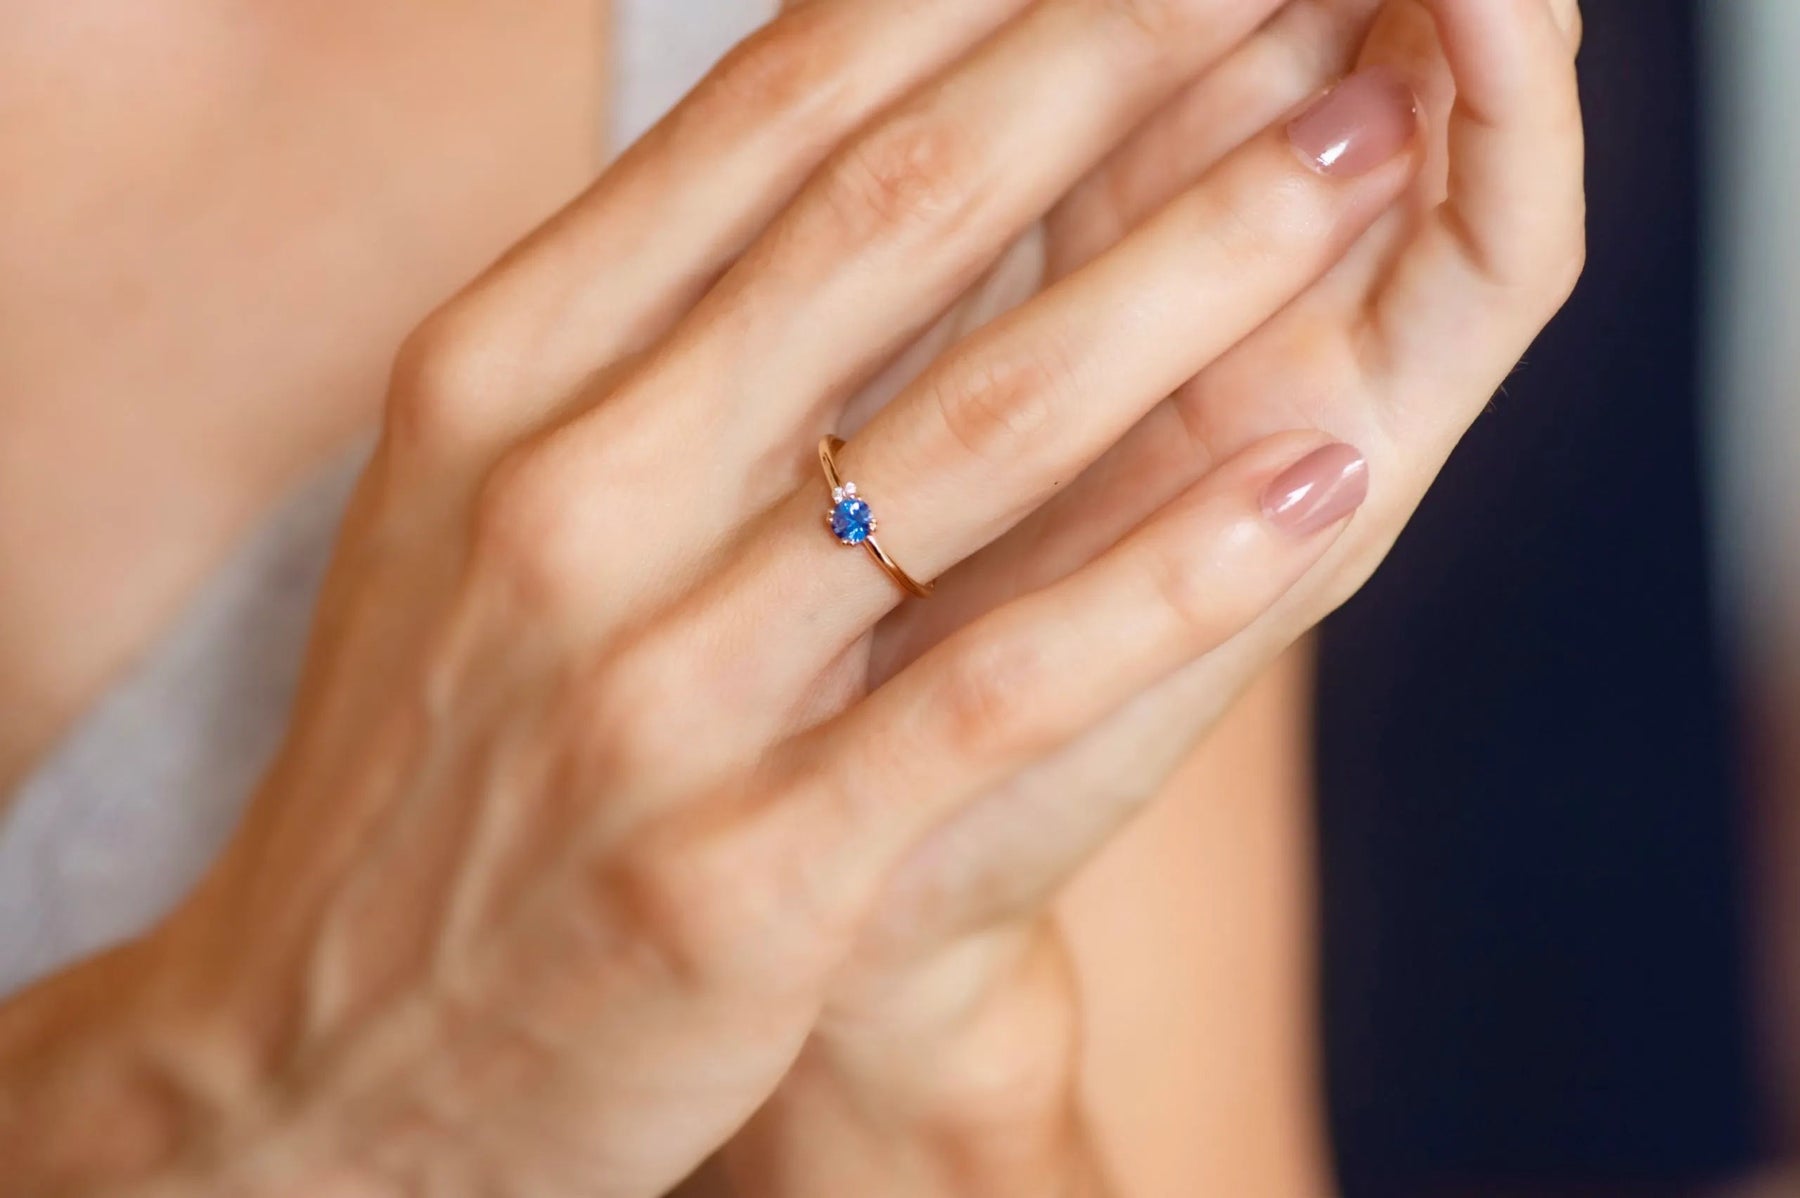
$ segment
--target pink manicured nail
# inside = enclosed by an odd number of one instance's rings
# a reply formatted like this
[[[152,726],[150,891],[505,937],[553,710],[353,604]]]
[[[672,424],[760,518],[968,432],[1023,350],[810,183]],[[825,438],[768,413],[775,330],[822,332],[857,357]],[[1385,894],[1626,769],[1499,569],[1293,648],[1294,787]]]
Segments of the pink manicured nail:
[[[1417,100],[1409,86],[1391,71],[1374,68],[1347,77],[1290,123],[1288,133],[1293,144],[1316,170],[1329,175],[1351,177],[1370,172],[1410,146],[1418,131]]]
[[[1369,488],[1366,461],[1356,448],[1337,442],[1312,452],[1271,482],[1262,496],[1262,511],[1274,525],[1302,537],[1326,529],[1351,515],[1365,502]]]

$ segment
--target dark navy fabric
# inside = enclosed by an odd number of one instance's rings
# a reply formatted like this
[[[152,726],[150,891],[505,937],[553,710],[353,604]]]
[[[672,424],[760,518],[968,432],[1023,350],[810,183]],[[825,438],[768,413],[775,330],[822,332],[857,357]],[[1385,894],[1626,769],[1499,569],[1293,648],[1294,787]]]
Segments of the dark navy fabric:
[[[1731,1173],[1754,1157],[1757,1114],[1748,1044],[1740,807],[1728,696],[1709,599],[1699,414],[1698,55],[1693,13],[1683,0],[1586,0],[1585,101],[1591,129],[1591,266],[1579,293],[1479,422],[1377,579],[1324,630],[1319,751],[1325,1023],[1333,1131],[1346,1194],[1360,1196],[1663,1193]]]

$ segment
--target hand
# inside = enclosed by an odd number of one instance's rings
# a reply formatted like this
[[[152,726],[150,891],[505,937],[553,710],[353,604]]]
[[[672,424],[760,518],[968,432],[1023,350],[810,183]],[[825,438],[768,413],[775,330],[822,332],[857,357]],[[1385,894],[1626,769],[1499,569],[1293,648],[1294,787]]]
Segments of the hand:
[[[756,41],[575,205],[433,320],[402,356],[383,444],[348,521],[291,737],[232,850],[191,903],[152,938],[31,993],[0,1016],[11,1119],[0,1135],[26,1186],[158,1170],[250,1190],[654,1194],[673,1184],[765,1102],[810,1036],[890,876],[943,821],[1260,617],[1329,550],[1349,506],[1270,518],[1261,502],[1296,463],[1343,462],[1345,450],[1304,428],[1258,440],[1067,580],[970,623],[871,692],[869,635],[896,595],[867,559],[826,542],[808,444],[848,393],[982,271],[988,259],[1193,71],[1263,14],[1223,0],[1172,7],[960,0],[816,1]],[[844,461],[882,510],[889,550],[927,576],[979,550],[1101,454],[1165,395],[1312,283],[1407,184],[1416,163],[1403,137],[1359,173],[1313,170],[1277,128],[1236,151],[1159,217],[1054,289],[942,359],[863,428]],[[112,1159],[62,1150],[96,1090],[135,1134]],[[98,1053],[75,1032],[125,1005]],[[934,83],[919,85],[1002,22],[1006,28]],[[1085,681],[1079,691],[1039,687],[1037,670]],[[869,116],[910,92],[894,111],[835,151]]]
[[[819,1],[755,41],[584,197],[431,321],[401,355],[384,440],[347,521],[290,738],[231,849],[196,897],[151,938],[53,981],[0,1012],[5,1158],[24,1187],[163,1172],[213,1189],[460,1188],[505,1192],[657,1194],[685,1173],[767,1098],[800,1049],[887,874],[944,815],[1086,721],[1066,706],[988,720],[989,656],[1047,609],[1026,607],[913,668],[884,692],[895,722],[864,722],[869,633],[897,596],[866,559],[826,541],[811,443],[848,392],[1142,116],[1261,13],[1219,0],[1184,11],[1077,0],[850,3]],[[1405,147],[1355,179],[1311,172],[1276,130],[1063,294],[940,364],[867,427],[845,459],[883,505],[894,551],[928,575],[981,548],[1234,336],[1231,324],[1187,340],[1189,286],[1249,247],[1209,236],[1218,221],[1294,251],[1239,278],[1270,311],[1312,278],[1397,194],[1413,168]],[[1154,622],[1113,686],[1120,696],[1276,595],[1331,539],[1264,522],[1255,501],[1273,475],[1322,441],[1299,431],[1246,455],[1088,581]],[[1139,366],[1095,393],[1107,411],[1053,436],[1023,436],[1017,420],[1066,399],[1064,375],[1023,369],[1075,350],[1129,353]],[[1234,602],[1170,610],[1165,595],[1202,595],[1216,569],[1233,572]],[[1203,570],[1176,556],[1177,534],[1225,543]],[[79,1137],[96,1100],[108,1108],[109,1157]],[[1289,197],[1263,229],[1249,197],[1267,189]],[[919,86],[1003,24],[1005,30],[923,91]],[[1142,296],[1141,319],[1089,328]],[[999,470],[990,455],[1010,432],[1019,444]]]
[[[1580,27],[1574,0],[1538,0],[1509,24],[1501,0],[1394,0],[1375,14],[1367,1],[1293,4],[1150,123],[1050,216],[1051,280],[1090,259],[1211,168],[1248,125],[1277,116],[1351,62],[1401,75],[1424,101],[1431,159],[1405,203],[1378,224],[1324,278],[1151,411],[1117,446],[999,541],[958,568],[932,604],[905,607],[882,625],[876,653],[876,677],[887,677],[976,615],[1069,575],[1235,452],[1281,428],[1322,426],[1348,442],[1382,449],[1376,501],[1386,518],[1363,515],[1353,535],[1285,602],[1288,618],[1266,624],[1168,684],[1044,764],[1008,782],[1000,802],[976,804],[935,846],[941,865],[970,866],[981,878],[918,875],[900,888],[930,893],[948,922],[985,928],[1003,911],[963,912],[957,895],[1023,892],[1006,910],[1034,910],[1043,886],[1016,886],[1017,855],[988,850],[1045,821],[1093,821],[1045,877],[1053,885],[1090,852],[1094,826],[1113,826],[1158,787],[1221,710],[1268,660],[1366,580],[1459,437],[1573,286],[1584,260],[1581,124],[1571,65]],[[1462,100],[1430,10],[1463,38]],[[1184,158],[1176,131],[1196,129],[1204,114],[1209,134]],[[1535,37],[1528,18],[1546,5],[1558,38]],[[1497,130],[1478,138],[1470,126],[1492,109]],[[1541,92],[1530,104],[1503,87]],[[1455,193],[1449,187],[1452,167],[1464,162]],[[920,935],[916,909],[904,939]]]
[[[1092,732],[958,815],[903,866],[862,942],[854,987],[844,986],[798,1072],[750,1135],[733,1146],[739,1190],[775,1156],[803,1160],[788,1169],[827,1189],[855,1170],[893,1174],[892,1146],[838,1125],[822,1132],[820,1111],[925,1108],[937,1114],[969,1104],[969,1089],[943,1097],[946,1077],[980,1077],[969,1123],[1039,1125],[1067,1114],[1069,1044],[990,1033],[1009,1011],[1043,1011],[1045,986],[1068,988],[1068,972],[1042,968],[1044,902],[1107,834],[1143,805],[1237,692],[1276,652],[1358,586],[1373,569],[1454,442],[1572,286],[1582,257],[1581,126],[1570,64],[1581,33],[1574,0],[1551,0],[1548,25],[1529,5],[1387,3],[1295,2],[1161,112],[1052,212],[1045,229],[1051,281],[1082,265],[1207,170],[1250,129],[1271,120],[1357,63],[1401,73],[1425,101],[1432,159],[1405,206],[1379,224],[1329,276],[1156,409],[1124,442],[1006,537],[952,574],[936,603],[905,608],[885,624],[877,648],[878,677],[900,668],[967,620],[1078,569],[1219,462],[1276,428],[1318,426],[1375,451],[1376,502],[1318,570],[1246,633],[1149,691]],[[943,1014],[935,1023],[888,997],[926,987]],[[1068,1015],[1033,1023],[1070,1038],[1078,1021]],[[1018,299],[979,295],[974,321]]]

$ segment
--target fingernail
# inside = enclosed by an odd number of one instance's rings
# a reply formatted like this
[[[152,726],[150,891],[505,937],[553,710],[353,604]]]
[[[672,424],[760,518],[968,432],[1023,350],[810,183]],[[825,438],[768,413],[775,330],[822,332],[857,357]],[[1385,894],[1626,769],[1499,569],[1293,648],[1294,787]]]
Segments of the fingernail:
[[[1273,480],[1264,492],[1261,505],[1265,515],[1275,526],[1302,537],[1326,529],[1350,516],[1367,500],[1368,474],[1365,458],[1351,445],[1335,443],[1313,451]]]
[[[1417,135],[1417,99],[1408,85],[1393,72],[1376,67],[1347,77],[1290,123],[1288,131],[1292,143],[1317,171],[1334,176],[1353,177],[1369,172],[1405,150]]]

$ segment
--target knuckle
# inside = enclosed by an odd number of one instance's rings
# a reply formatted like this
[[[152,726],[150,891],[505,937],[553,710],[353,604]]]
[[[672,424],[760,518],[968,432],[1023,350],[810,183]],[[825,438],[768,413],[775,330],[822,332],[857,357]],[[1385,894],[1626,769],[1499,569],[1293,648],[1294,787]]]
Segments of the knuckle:
[[[951,361],[927,380],[928,394],[949,437],[974,459],[993,465],[1014,462],[1020,446],[1033,443],[1054,426],[1059,399],[1073,371],[1062,354],[1041,347],[1033,353],[1002,357],[987,353]]]
[[[1260,171],[1227,173],[1216,185],[1197,192],[1191,215],[1200,238],[1230,262],[1248,267],[1277,264],[1317,253],[1339,226],[1341,192],[1327,186],[1291,155],[1278,179]]]
[[[841,69],[842,56],[827,30],[828,6],[811,6],[788,13],[757,31],[727,52],[700,87],[708,107],[729,114],[740,114],[765,121],[777,115],[807,108],[832,91],[831,80]]]
[[[1154,48],[1161,48],[1185,32],[1188,17],[1181,0],[1091,0],[1095,7],[1104,16],[1117,22],[1135,38]]]
[[[1561,309],[1573,295],[1585,273],[1588,261],[1589,245],[1585,219],[1579,221],[1567,248],[1560,256],[1560,261],[1552,276],[1553,280],[1552,297],[1553,311]]]
[[[1588,241],[1584,217],[1577,217],[1565,228],[1559,226],[1534,234],[1536,245],[1530,255],[1521,255],[1518,263],[1504,266],[1494,262],[1496,255],[1488,253],[1481,259],[1487,278],[1498,287],[1521,318],[1542,323],[1555,316],[1572,298],[1586,270],[1588,254]]]
[[[675,985],[701,993],[732,992],[772,996],[818,985],[841,948],[841,938],[814,918],[815,905],[803,892],[806,854],[774,853],[758,822],[720,819],[716,811],[702,808],[688,815],[654,820],[604,865],[596,868],[597,901],[614,910],[633,941]]]
[[[523,602],[529,610],[552,611],[568,601],[579,573],[575,551],[577,539],[567,512],[566,488],[558,484],[531,450],[521,448],[504,455],[483,481],[474,504],[471,535],[473,560],[479,571],[503,581],[512,597]]]
[[[634,635],[608,654],[603,666],[587,682],[581,694],[583,738],[609,774],[635,780],[660,780],[663,786],[678,785],[685,763],[696,755],[692,748],[705,733],[701,725],[714,714],[710,704],[654,702],[656,696],[703,696],[709,691],[695,661],[664,650],[660,629],[654,628]]]
[[[1579,53],[1584,37],[1584,17],[1579,0],[1553,0],[1551,4],[1553,15],[1568,42],[1571,53]]]
[[[977,1132],[970,1140],[976,1152],[995,1153],[994,1165],[1002,1167],[1019,1126],[1020,1110],[1062,1110],[1074,1080],[1079,1076],[1082,1038],[1077,1008],[1066,1000],[1064,985],[1015,990],[1007,1008],[1008,1036],[984,1038],[945,1058],[936,1076],[935,1103],[952,1126]],[[1071,966],[1060,958],[1048,967],[1061,974]],[[1066,949],[1038,950],[1037,954],[1062,956]],[[1023,967],[1037,972],[1047,967],[1032,960]]]
[[[1220,643],[1253,620],[1266,596],[1254,585],[1221,585],[1221,579],[1249,580],[1257,577],[1255,559],[1251,549],[1256,536],[1248,521],[1239,521],[1211,536],[1205,551],[1196,550],[1192,537],[1145,553],[1145,566],[1154,598],[1170,618],[1188,652],[1203,651]],[[1224,568],[1226,563],[1243,563]]]
[[[1045,749],[1053,738],[1050,726],[1054,713],[1053,693],[1044,686],[1046,675],[1040,641],[1025,637],[993,637],[969,646],[957,655],[941,682],[934,706],[942,713],[950,739],[959,753],[971,756],[1012,755]]]
[[[505,366],[499,337],[489,333],[483,323],[452,307],[435,312],[404,339],[395,357],[386,412],[386,432],[391,442],[429,452],[458,447],[473,438],[485,400],[496,390],[496,376]]]
[[[714,986],[730,962],[733,944],[744,932],[742,906],[722,885],[718,873],[690,846],[663,837],[644,837],[598,869],[596,902],[617,912],[632,941],[646,950],[662,972],[678,983],[698,990]]]
[[[852,240],[864,240],[881,232],[927,225],[939,230],[961,224],[978,199],[980,162],[967,131],[932,114],[910,114],[897,117],[848,146],[827,169],[822,185],[825,205]]]

